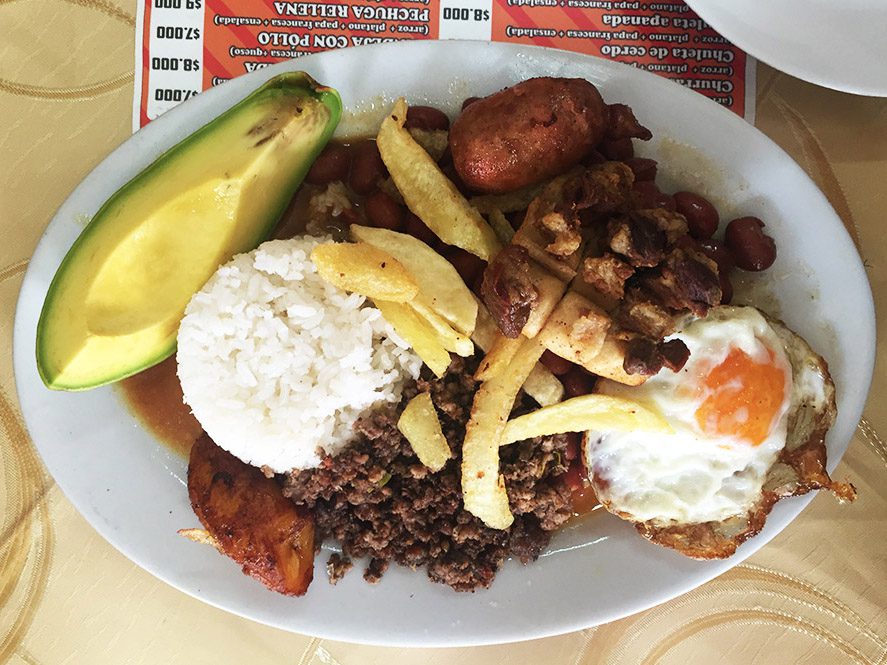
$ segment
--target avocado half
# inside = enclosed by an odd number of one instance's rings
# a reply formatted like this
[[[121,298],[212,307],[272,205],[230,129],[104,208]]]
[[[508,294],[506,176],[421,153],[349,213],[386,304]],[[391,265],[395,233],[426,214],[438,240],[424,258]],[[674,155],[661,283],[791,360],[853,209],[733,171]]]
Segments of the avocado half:
[[[174,352],[178,327],[187,303],[217,269],[233,255],[253,249],[270,234],[314,160],[330,138],[342,114],[341,99],[335,90],[320,85],[304,72],[280,74],[165,153],[112,196],[94,216],[64,258],[49,288],[38,323],[36,349],[38,370],[46,386],[57,390],[84,390],[120,380],[160,362]]]

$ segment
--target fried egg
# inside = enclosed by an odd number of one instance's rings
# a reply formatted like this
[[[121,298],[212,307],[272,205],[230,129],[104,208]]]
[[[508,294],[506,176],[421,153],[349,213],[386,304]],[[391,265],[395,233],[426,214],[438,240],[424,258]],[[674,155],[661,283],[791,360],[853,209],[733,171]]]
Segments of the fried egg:
[[[625,519],[657,525],[692,524],[719,521],[747,513],[760,497],[766,475],[784,447],[793,405],[818,401],[824,390],[815,380],[822,375],[803,372],[795,377],[785,346],[764,315],[752,307],[717,307],[705,318],[689,320],[673,337],[683,340],[691,352],[687,364],[678,372],[662,371],[637,388],[601,380],[598,392],[632,399],[664,416],[675,431],[669,435],[640,432],[589,432],[584,445],[589,477],[603,506]]]

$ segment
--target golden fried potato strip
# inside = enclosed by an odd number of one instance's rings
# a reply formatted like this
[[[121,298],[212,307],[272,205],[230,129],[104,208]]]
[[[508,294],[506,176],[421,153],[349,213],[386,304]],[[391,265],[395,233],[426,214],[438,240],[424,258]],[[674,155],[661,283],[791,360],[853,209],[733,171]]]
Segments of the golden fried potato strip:
[[[435,332],[440,343],[449,351],[453,352],[462,357],[470,357],[475,353],[474,345],[470,338],[457,332],[449,323],[430,308],[416,300],[406,304],[417,313]]]
[[[443,377],[451,361],[449,353],[442,343],[436,331],[413,309],[407,304],[374,300],[374,304],[380,311],[385,319],[402,339],[407,342],[437,377]]]
[[[397,425],[398,429],[408,441],[421,462],[432,471],[436,472],[443,468],[446,463],[452,456],[448,443],[443,433],[439,419],[429,393],[425,392],[418,394],[407,404],[398,421]]]
[[[352,225],[349,230],[354,239],[367,243],[391,255],[405,267],[417,284],[419,290],[414,302],[425,305],[445,319],[458,331],[464,335],[470,335],[474,329],[478,310],[478,306],[469,289],[451,263],[422,241],[410,235],[380,228]]]
[[[564,394],[564,389],[563,385],[560,381],[550,370],[540,363],[537,363],[526,380],[523,387],[526,393],[536,401],[541,406],[546,406],[560,402],[563,398]]]
[[[527,394],[535,400],[542,406],[546,406],[559,402],[563,398],[564,392],[563,385],[556,376],[541,363],[537,363],[531,372],[523,387]],[[476,327],[471,337],[475,343],[481,350],[488,351],[492,346],[499,331],[497,326],[484,305],[478,301],[479,308]]]
[[[458,246],[488,262],[503,246],[496,235],[477,210],[469,204],[456,187],[443,173],[431,157],[415,140],[403,126],[406,119],[407,107],[405,100],[401,98],[396,101],[391,114],[383,120],[377,138],[377,144],[386,167],[409,209],[415,214],[445,243]]]
[[[484,381],[489,380],[505,369],[511,362],[526,338],[522,336],[515,338],[505,337],[501,332],[497,330],[492,344],[478,366],[474,376],[475,380]]]
[[[462,482],[463,500],[465,508],[491,528],[504,529],[510,526],[514,518],[510,510],[504,479],[499,473],[499,460],[498,449],[509,416],[521,387],[542,355],[543,346],[534,340],[526,340],[518,350],[512,361],[504,370],[488,381],[481,384],[475,397],[462,448]]]
[[[401,303],[410,301],[418,295],[419,288],[412,276],[401,263],[389,254],[367,243],[328,243],[316,246],[310,257],[321,277],[328,282],[342,289],[372,298]]]
[[[628,399],[604,395],[591,394],[572,398],[560,403],[545,407],[511,420],[506,424],[502,440],[502,445],[536,437],[568,432],[603,431],[642,431],[658,433],[672,433],[672,428],[662,416]]]
[[[510,243],[515,235],[515,231],[501,210],[497,209],[492,209],[488,215],[488,220],[492,228],[504,245]]]

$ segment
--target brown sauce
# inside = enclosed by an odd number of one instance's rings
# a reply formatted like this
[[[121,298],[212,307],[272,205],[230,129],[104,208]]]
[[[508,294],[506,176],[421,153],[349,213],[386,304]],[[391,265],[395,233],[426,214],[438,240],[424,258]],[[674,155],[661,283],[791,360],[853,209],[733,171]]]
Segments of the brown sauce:
[[[187,457],[194,442],[202,432],[202,427],[183,400],[183,392],[176,373],[176,360],[174,355],[159,364],[120,382],[120,391],[129,409],[154,435],[175,452]]]

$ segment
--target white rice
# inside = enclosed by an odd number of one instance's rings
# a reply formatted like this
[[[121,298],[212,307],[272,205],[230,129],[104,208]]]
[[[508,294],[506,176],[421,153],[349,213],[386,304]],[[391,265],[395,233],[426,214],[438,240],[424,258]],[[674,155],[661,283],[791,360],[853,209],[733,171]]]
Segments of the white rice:
[[[350,441],[355,420],[375,404],[399,402],[404,381],[418,376],[422,361],[361,296],[340,290],[321,279],[309,257],[312,248],[330,238],[301,237],[288,241],[268,241],[251,253],[238,255],[222,267],[190,301],[179,329],[177,359],[184,399],[209,436],[221,447],[248,463],[281,472],[319,465],[318,447],[333,455]]]

